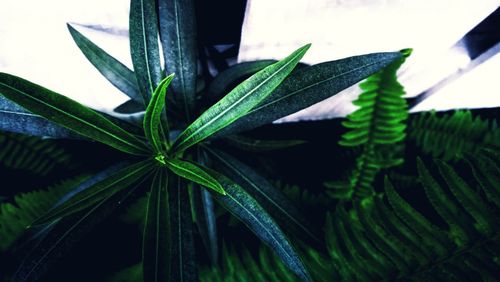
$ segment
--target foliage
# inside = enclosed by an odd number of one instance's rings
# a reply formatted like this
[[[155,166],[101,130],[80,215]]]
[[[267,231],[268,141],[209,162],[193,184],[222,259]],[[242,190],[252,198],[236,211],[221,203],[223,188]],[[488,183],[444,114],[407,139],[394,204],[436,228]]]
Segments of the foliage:
[[[86,179],[89,176],[80,176],[73,179],[63,181],[61,183],[43,190],[34,190],[30,192],[18,194],[19,195],[14,196],[13,203],[7,202],[0,204],[0,251],[5,251],[16,240],[17,240],[27,227],[41,214],[48,211],[62,196]]]
[[[397,71],[411,53],[411,49],[401,50],[403,57],[395,61],[359,85],[363,91],[353,104],[360,108],[348,115],[346,120],[341,123],[351,130],[343,134],[339,144],[343,146],[351,147],[362,146],[362,151],[356,161],[356,166],[348,182],[332,182],[326,183],[330,195],[335,198],[345,199],[366,197],[375,194],[372,184],[376,175],[381,169],[390,167],[402,163],[401,149],[396,149],[398,144],[405,138],[406,121],[408,113],[406,100],[402,97],[404,93],[403,87],[397,80]]]
[[[139,198],[148,193],[145,207],[142,252],[143,280],[148,281],[198,281],[195,252],[193,216],[214,264],[217,253],[216,221],[212,204],[214,199],[249,228],[258,238],[271,247],[281,260],[280,264],[302,280],[309,281],[311,277],[289,236],[318,241],[306,219],[292,203],[253,169],[214,148],[211,139],[221,138],[260,126],[309,106],[333,95],[401,58],[399,53],[376,53],[352,57],[293,70],[310,47],[305,45],[279,61],[259,65],[251,70],[235,66],[235,73],[222,79],[214,79],[218,86],[210,86],[211,77],[204,77],[198,85],[197,74],[198,58],[194,2],[174,0],[130,0],[129,33],[133,70],[129,69],[68,24],[69,31],[80,50],[106,79],[131,98],[132,105],[120,107],[123,111],[142,105],[141,111],[118,115],[112,118],[46,88],[10,74],[0,73],[0,113],[2,117],[0,130],[57,138],[75,138],[102,143],[122,153],[115,164],[76,186],[53,205],[44,206],[45,213],[37,213],[26,234],[33,234],[39,240],[25,256],[19,253],[21,263],[11,275],[13,281],[31,281],[40,279],[55,261],[61,258],[75,242],[82,238],[131,198]],[[210,89],[223,89],[228,78],[250,76],[238,84],[212,106],[208,106]],[[160,61],[160,52],[163,52],[165,64]]]
[[[44,176],[48,174],[53,169],[59,167],[65,167],[72,166],[71,157],[70,153],[58,146],[51,140],[42,140],[36,137],[28,136],[7,132],[0,132],[0,163],[4,166],[13,169],[19,169],[29,171],[37,175]]]
[[[378,281],[383,280],[422,281],[447,281],[451,279],[457,281],[495,281],[496,270],[500,266],[497,252],[500,242],[499,238],[498,199],[500,191],[495,183],[487,180],[498,179],[500,174],[498,154],[493,160],[484,152],[478,156],[467,156],[467,162],[452,166],[440,160],[434,160],[439,172],[430,174],[429,169],[430,164],[425,165],[420,159],[418,172],[423,184],[419,189],[424,190],[429,202],[441,219],[434,218],[414,207],[415,202],[404,199],[386,176],[385,181],[385,192],[380,194],[351,202],[342,202],[328,217],[325,230],[328,253],[326,257],[319,252],[307,247],[303,252],[303,256],[308,258],[308,266],[314,278],[319,281]],[[242,247],[242,254],[232,251],[226,255],[220,268],[206,268],[202,270],[204,281],[300,281],[295,277],[289,275],[266,248],[260,248],[258,259],[247,250]],[[474,180],[465,180],[462,175],[467,167],[474,172]],[[447,223],[443,227],[439,220],[443,220]]]
[[[418,145],[424,152],[433,156],[445,160],[453,160],[461,157],[465,153],[476,153],[482,148],[500,149],[500,131],[495,120],[484,120],[479,116],[473,117],[471,110],[457,110],[451,114],[439,115],[434,111],[424,113],[413,118],[410,123],[411,130],[408,137]]]

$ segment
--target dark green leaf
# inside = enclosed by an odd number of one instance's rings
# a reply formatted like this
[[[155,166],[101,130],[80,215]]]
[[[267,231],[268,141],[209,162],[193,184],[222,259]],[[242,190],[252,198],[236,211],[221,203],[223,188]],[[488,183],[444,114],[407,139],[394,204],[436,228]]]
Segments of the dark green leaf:
[[[81,138],[81,136],[38,115],[31,113],[0,95],[0,130],[35,136],[55,138]]]
[[[209,99],[217,100],[225,94],[233,84],[239,80],[244,78],[255,73],[272,64],[277,61],[271,60],[261,60],[259,61],[245,62],[237,64],[232,66],[226,70],[218,74],[211,83],[209,87]]]
[[[155,90],[152,98],[146,110],[144,118],[144,124],[143,124],[145,135],[148,140],[151,144],[155,151],[155,153],[159,154],[166,150],[166,148],[164,144],[168,142],[169,131],[164,132],[163,127],[161,124],[161,118],[163,110],[165,106],[165,99],[167,88],[172,80],[175,74],[171,74],[161,81],[157,88]],[[164,120],[165,125],[168,121]]]
[[[81,239],[97,225],[109,216],[126,198],[131,193],[136,189],[134,188],[122,191],[114,195],[110,195],[98,202],[95,206],[88,210],[77,213],[67,218],[64,218],[52,223],[41,231],[44,233],[41,239],[27,255],[22,263],[13,276],[11,281],[37,281],[48,269],[53,263],[59,259],[70,249],[73,244]]]
[[[442,161],[438,160],[436,163],[441,174],[447,183],[450,190],[466,211],[473,217],[476,222],[475,226],[478,231],[484,235],[489,235],[493,232],[495,223],[490,220],[494,218],[494,216],[488,209],[488,208],[484,203],[479,195],[465,182],[463,178],[459,176],[451,166]]]
[[[131,154],[142,155],[147,153],[148,149],[144,143],[129,133],[117,126],[113,123],[96,112],[66,97],[35,84],[21,78],[0,72],[0,93],[11,100],[35,114],[45,117],[51,121],[59,124],[87,137],[101,142],[120,150]]]
[[[147,206],[145,225],[143,240],[143,276],[145,282],[154,281],[169,281],[170,271],[169,272],[171,246],[172,244],[170,234],[171,230],[170,223],[168,187],[168,177],[167,170],[160,168],[156,173],[153,180]]]
[[[166,159],[165,161],[168,168],[178,175],[182,177],[204,186],[224,195],[225,193],[223,188],[219,182],[214,178],[212,171],[208,169],[190,162],[177,159]]]
[[[286,77],[293,69],[311,45],[309,44],[300,48],[284,59],[261,70],[235,88],[221,100],[207,110],[186,129],[179,136],[171,149],[175,152],[181,152],[224,128],[249,112],[271,93]]]
[[[169,203],[171,231],[171,249],[170,272],[170,281],[177,281],[181,282],[194,281],[198,280],[194,241],[193,238],[193,231],[191,210],[187,186],[186,182],[176,175],[170,175],[169,180]]]
[[[218,193],[211,193],[215,198],[219,202],[236,217],[246,224],[249,229],[266,244],[271,247],[277,255],[289,269],[304,281],[312,281],[304,265],[299,256],[282,231],[276,223],[271,217],[254,198],[241,187],[223,175],[219,175],[218,180],[222,185],[226,192],[225,196]]]
[[[222,139],[227,143],[239,149],[252,152],[263,152],[277,150],[292,147],[298,145],[303,144],[307,141],[299,140],[269,140],[255,139],[244,137],[240,135],[232,135]]]
[[[155,163],[151,160],[147,160],[129,166],[94,184],[79,192],[60,205],[50,210],[45,214],[38,218],[32,225],[35,225],[49,222],[61,217],[65,217],[92,205],[126,188],[136,182],[147,174],[152,168]]]
[[[141,96],[141,101],[140,103],[136,101],[132,100],[129,100],[125,102],[113,109],[114,113],[125,114],[130,114],[139,112],[144,111],[144,106],[142,101],[142,97]],[[134,78],[135,80],[135,75]]]
[[[261,176],[248,166],[240,162],[231,156],[215,149],[206,148],[211,160],[213,160],[216,168],[244,188],[246,192],[252,196],[273,218],[283,229],[296,236],[306,239],[319,245],[321,241],[318,236],[319,232],[315,231],[313,227],[308,222],[304,216],[300,213],[293,203],[289,200],[276,188],[271,185],[265,178]]]
[[[108,81],[132,99],[142,103],[142,98],[140,94],[135,75],[133,72],[120,62],[111,56],[75,29],[70,24],[66,24],[76,44],[85,56]]]
[[[194,0],[164,0],[158,2],[160,36],[165,60],[165,68],[167,73],[175,73],[176,76],[172,82],[172,86],[177,104],[181,107],[189,122],[189,116],[195,104],[196,84],[197,73],[196,28]]]
[[[153,92],[162,79],[158,42],[157,14],[154,0],[131,0],[130,8],[129,27],[130,47],[134,71],[136,75],[139,88],[146,104],[148,104]]]
[[[256,107],[231,125],[220,132],[217,136],[228,135],[247,130],[266,124],[310,106],[325,99],[358,82],[386,66],[393,61],[401,57],[399,52],[392,53],[377,53],[351,57],[333,61],[318,64],[298,70],[292,74],[269,96]]]
[[[192,191],[192,198],[193,210],[197,227],[204,244],[207,250],[210,261],[213,265],[217,265],[218,251],[216,218],[213,200],[209,192],[203,187],[195,187]]]

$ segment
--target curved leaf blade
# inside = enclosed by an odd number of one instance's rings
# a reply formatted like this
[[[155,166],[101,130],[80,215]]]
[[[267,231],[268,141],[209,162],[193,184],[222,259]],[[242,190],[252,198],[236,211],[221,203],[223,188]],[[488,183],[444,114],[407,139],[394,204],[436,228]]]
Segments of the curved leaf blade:
[[[140,179],[149,172],[150,172],[155,162],[151,160],[147,160],[126,167],[111,175],[103,180],[99,181],[74,195],[66,201],[55,207],[34,221],[32,225],[36,225],[49,222],[57,219],[58,218],[67,216],[86,208],[128,187]]]
[[[215,199],[219,202],[236,217],[247,225],[250,230],[266,244],[271,247],[284,264],[300,278],[304,281],[312,281],[312,280],[299,256],[278,225],[272,218],[252,196],[236,183],[224,176],[219,174],[217,179],[222,185],[226,192],[226,196],[216,193],[212,193]]]
[[[244,188],[246,192],[250,194],[264,209],[272,215],[274,220],[286,231],[315,243],[317,245],[321,245],[321,238],[318,236],[319,232],[314,230],[307,222],[306,218],[300,213],[296,206],[274,187],[263,177],[256,172],[251,168],[227,154],[215,149],[205,148],[217,168],[227,176]]]
[[[177,159],[165,159],[166,166],[173,172],[179,176],[213,190],[224,195],[225,193],[223,188],[221,185],[213,176],[214,173],[208,169],[190,162]]]
[[[195,6],[193,0],[166,0],[158,2],[159,29],[165,62],[165,69],[167,73],[176,73],[177,77],[172,82],[172,87],[174,94],[174,98],[178,105],[182,105],[182,109],[189,122],[190,114],[195,104],[197,69],[196,27]]]
[[[161,123],[161,115],[163,110],[165,106],[165,99],[167,88],[171,82],[175,74],[171,74],[162,80],[154,92],[151,100],[146,110],[143,123],[145,135],[148,140],[154,149],[156,153],[160,153],[165,150],[163,150],[163,144],[167,142],[168,132],[164,132]],[[167,123],[166,119],[164,122]]]
[[[392,52],[388,53],[376,53],[350,57],[333,61],[318,64],[300,69],[293,73],[263,101],[256,107],[250,111],[244,116],[217,134],[217,136],[228,135],[252,129],[274,121],[278,119],[303,109],[332,96],[367,77],[401,57],[400,52]]]
[[[56,124],[38,115],[31,113],[0,95],[0,130],[34,136],[57,138],[65,138],[78,139],[83,137],[66,128]]]
[[[276,62],[275,60],[258,60],[260,61],[245,62],[237,64],[232,66],[226,70],[218,74],[211,83],[208,90],[209,90],[208,99],[218,100],[235,82],[245,77],[246,76],[251,75]]]
[[[124,152],[136,155],[144,155],[148,150],[145,144],[131,134],[116,125],[98,113],[84,106],[77,102],[43,87],[18,77],[4,73],[0,73],[0,94],[35,114],[45,117],[49,120],[74,131],[86,137],[90,138],[108,145]]]
[[[169,201],[171,232],[171,242],[170,281],[188,282],[189,281],[197,281],[198,277],[195,253],[191,210],[187,185],[183,179],[174,175],[170,175],[169,180]]]
[[[113,85],[133,100],[143,103],[138,87],[136,78],[134,73],[124,65],[95,44],[69,24],[67,24],[68,29],[74,41],[85,56],[96,69]]]
[[[166,169],[159,169],[156,173],[153,179],[147,205],[143,243],[142,261],[143,265],[143,277],[144,281],[169,281],[170,272],[169,268],[171,240],[170,235],[171,230],[169,217],[170,217],[169,207],[168,186],[168,175]]]
[[[172,148],[173,152],[181,152],[219,131],[232,123],[249,112],[270,94],[281,83],[297,64],[311,45],[309,44],[300,48],[284,59],[261,70],[235,88],[221,100],[207,110],[186,129],[180,135],[177,139]]]
[[[158,42],[158,33],[156,9],[154,0],[131,0],[129,22],[129,28],[130,46],[132,61],[139,88],[146,104],[148,104],[152,94],[162,79]]]

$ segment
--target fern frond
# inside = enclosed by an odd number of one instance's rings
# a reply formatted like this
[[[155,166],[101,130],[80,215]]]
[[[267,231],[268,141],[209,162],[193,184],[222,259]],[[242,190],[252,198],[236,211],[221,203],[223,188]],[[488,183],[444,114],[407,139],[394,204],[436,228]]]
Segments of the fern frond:
[[[389,65],[360,84],[363,93],[352,103],[360,108],[348,115],[346,120],[342,122],[343,126],[352,129],[344,134],[338,144],[350,147],[363,146],[363,150],[357,161],[357,166],[351,178],[350,187],[354,197],[361,198],[373,195],[375,191],[372,186],[375,176],[381,169],[400,164],[404,161],[399,154],[387,152],[395,152],[394,145],[399,143],[405,138],[406,120],[408,116],[408,110],[407,103],[403,96],[405,92],[403,87],[397,80],[397,71],[411,53],[411,49],[401,51],[403,56],[398,60]],[[342,197],[350,193],[343,193]]]
[[[459,159],[465,153],[476,153],[483,148],[488,148],[500,150],[500,131],[495,120],[491,121],[482,119],[478,116],[474,118],[470,110],[458,110],[453,113],[439,116],[434,111],[421,113],[411,120],[408,134],[408,138],[414,141],[417,146],[421,148],[423,152],[436,158],[440,158],[446,161]]]
[[[233,249],[229,250],[224,245],[222,254],[223,261],[221,267],[206,267],[201,269],[200,274],[200,281],[213,282],[238,281],[252,282],[265,281],[297,282],[301,280],[295,276],[287,268],[268,248],[261,246],[258,253],[258,258],[255,258],[248,249],[242,248],[240,255]]]
[[[83,175],[67,180],[61,182],[61,183],[46,189],[29,192],[20,194],[14,197],[13,203],[8,203],[8,202],[0,204],[0,251],[4,251],[8,249],[11,244],[23,233],[27,226],[31,224],[38,217],[49,209],[64,195],[77,185],[85,180],[88,176]]]
[[[460,170],[441,161],[436,161],[437,170],[431,170],[420,159],[417,164],[423,188],[429,201],[438,214],[446,222],[447,228],[442,229],[416,209],[405,199],[400,196],[386,176],[385,183],[385,193],[353,201],[354,208],[348,206],[349,202],[341,203],[333,214],[327,218],[326,231],[327,247],[332,264],[342,281],[357,281],[403,280],[430,281],[456,279],[456,281],[491,281],[500,266],[498,255],[500,248],[500,228],[499,207],[495,205],[491,195],[500,192],[498,185],[492,186],[483,180],[492,176],[500,177],[500,170],[495,165],[496,159],[490,155],[481,154],[474,156],[474,160],[468,163],[474,168],[474,179],[465,180]],[[484,189],[483,185],[488,185],[489,193]],[[472,189],[473,185],[477,185],[480,190]],[[478,166],[479,159],[483,165]]]
[[[57,146],[55,142],[51,140],[44,140],[38,137],[28,136],[6,132],[0,132],[0,163],[6,167],[14,169],[20,169],[29,171],[38,175],[44,176],[48,173],[55,167],[67,167],[71,165],[70,158],[70,154],[63,149]]]

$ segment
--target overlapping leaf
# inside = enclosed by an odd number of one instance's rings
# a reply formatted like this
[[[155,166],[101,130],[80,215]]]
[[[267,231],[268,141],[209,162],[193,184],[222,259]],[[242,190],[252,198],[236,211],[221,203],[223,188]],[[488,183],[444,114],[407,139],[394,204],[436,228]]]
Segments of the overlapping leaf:
[[[168,188],[168,175],[166,169],[159,169],[156,173],[153,179],[147,205],[145,225],[143,240],[143,277],[145,282],[154,281],[154,282],[165,281],[170,281],[170,271],[171,245],[176,245],[171,242],[170,231],[171,233]]]
[[[50,120],[74,131],[84,136],[106,144],[124,152],[137,155],[141,155],[147,152],[147,148],[145,144],[131,134],[122,129],[96,112],[64,96],[18,77],[0,72],[0,93],[11,100],[35,114],[42,116]]]
[[[175,73],[176,75],[172,83],[176,103],[181,108],[188,120],[195,105],[197,70],[196,29],[194,0],[165,0],[163,1],[158,1],[159,25],[160,36],[165,60],[165,69],[167,73]]]
[[[284,59],[261,70],[235,88],[221,100],[206,111],[185,130],[179,136],[171,149],[175,152],[181,152],[224,128],[249,112],[271,93],[286,77],[293,69],[311,45],[306,45],[300,48]]]
[[[93,205],[106,198],[126,188],[141,179],[152,169],[154,162],[151,160],[147,160],[129,166],[90,186],[76,194],[60,205],[52,209],[33,222],[33,225],[49,222],[61,217],[67,216]]]
[[[266,244],[270,246],[287,267],[301,279],[304,281],[312,281],[304,265],[299,256],[278,225],[254,198],[241,187],[223,175],[219,175],[218,180],[224,188],[226,195],[222,195],[217,193],[212,194],[224,207],[240,220],[245,223],[250,230]]]
[[[139,88],[146,104],[148,104],[151,97],[158,84],[160,83],[162,76],[158,43],[158,34],[156,6],[154,0],[132,0],[130,6],[129,28],[130,46],[133,66]]]
[[[214,172],[208,169],[190,162],[177,159],[170,159],[166,158],[165,161],[168,168],[181,177],[192,181],[203,186],[211,189],[215,191],[224,195],[225,193],[223,188],[216,178],[214,178]]]
[[[164,132],[164,128],[169,128],[162,126],[161,122],[161,118],[163,110],[165,106],[165,99],[167,88],[175,75],[172,74],[163,79],[154,92],[151,100],[146,110],[144,118],[144,126],[143,124],[145,135],[146,137],[153,147],[156,153],[160,153],[166,151],[165,145],[168,141],[169,132]],[[166,120],[162,121],[166,124],[169,122]]]
[[[220,132],[217,136],[228,135],[252,129],[272,122],[278,119],[301,110],[336,94],[342,90],[358,82],[386,66],[395,60],[401,57],[401,53],[396,52],[390,53],[376,53],[346,58],[318,64],[300,69],[293,73],[278,87],[274,90],[272,94],[241,118]]]
[[[137,81],[134,73],[124,65],[116,59],[114,58],[92,42],[69,24],[67,24],[69,31],[75,42],[84,55],[105,78],[121,91],[131,98],[133,100],[142,104],[143,102],[137,85]]]

